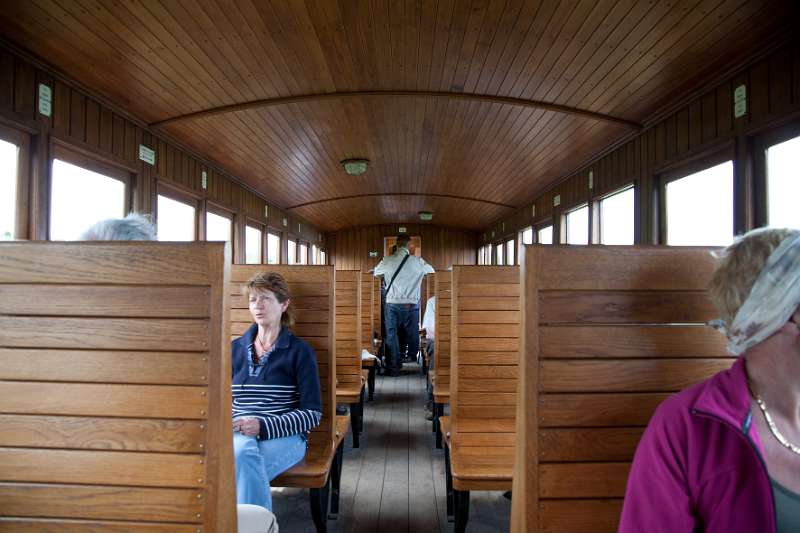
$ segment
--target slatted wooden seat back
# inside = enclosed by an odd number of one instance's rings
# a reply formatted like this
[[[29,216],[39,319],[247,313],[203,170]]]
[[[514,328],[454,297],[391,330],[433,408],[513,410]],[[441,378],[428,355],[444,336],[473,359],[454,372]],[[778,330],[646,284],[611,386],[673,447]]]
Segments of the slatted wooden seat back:
[[[465,490],[482,487],[488,490],[509,490],[515,440],[515,421],[521,329],[520,292],[520,275],[518,266],[455,266],[453,270],[452,295],[452,346],[450,408],[450,441],[457,454],[463,456],[470,467],[480,464],[486,464],[486,476],[478,476]],[[453,460],[454,487],[459,488],[458,460]],[[470,461],[472,446],[479,455],[474,461]]]
[[[231,282],[229,288],[231,307],[231,340],[240,337],[253,323],[249,310],[248,299],[242,288],[251,277],[261,272],[275,272],[283,276],[287,281],[295,310],[295,324],[292,331],[313,347],[316,353],[322,396],[323,413],[320,425],[312,431],[309,440],[309,446],[323,450],[334,442],[336,429],[332,417],[336,406],[335,392],[336,362],[332,348],[335,344],[334,285],[334,271],[332,266],[292,265],[233,265],[231,271]]]
[[[362,386],[361,367],[361,327],[360,323],[361,307],[361,295],[360,270],[337,270],[335,274],[336,352],[337,391],[353,394],[359,394]]]
[[[374,321],[373,296],[373,287],[375,279],[371,273],[365,272],[360,272],[360,279],[361,312],[360,316],[361,330],[360,348],[372,353],[374,352],[373,341],[373,334],[374,330],[373,325]]]
[[[440,271],[435,274],[435,289],[436,303],[434,349],[434,364],[435,370],[434,389],[434,395],[436,403],[448,403],[450,391],[451,318],[452,306],[452,271]]]
[[[230,260],[229,249],[218,243],[91,242],[75,243],[0,243],[0,530],[31,531],[236,532],[236,504],[231,430],[230,363],[226,290]]]
[[[526,297],[525,328],[518,421],[519,445],[514,477],[513,531],[616,532],[630,464],[639,439],[655,407],[670,394],[730,366],[723,336],[703,324],[716,315],[705,291],[713,269],[713,259],[706,248],[628,247],[555,247],[533,246],[525,248],[524,280]]]

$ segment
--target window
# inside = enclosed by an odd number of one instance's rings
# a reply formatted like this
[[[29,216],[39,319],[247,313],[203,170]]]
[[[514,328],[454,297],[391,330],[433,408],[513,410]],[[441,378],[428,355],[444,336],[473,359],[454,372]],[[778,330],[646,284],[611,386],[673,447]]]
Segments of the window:
[[[478,250],[478,265],[485,265],[485,249],[482,245]]]
[[[276,234],[270,232],[267,236],[267,264],[280,264],[280,236]]]
[[[230,242],[232,234],[232,220],[228,217],[219,215],[210,211],[207,211],[206,216],[206,241],[219,241]]]
[[[193,206],[160,194],[159,193],[157,201],[157,232],[159,241],[195,241],[195,214],[196,210]]]
[[[16,233],[16,215],[18,171],[19,149],[17,145],[0,139],[0,240],[13,240]]]
[[[302,265],[308,264],[308,248],[307,244],[301,243],[299,246],[299,259],[298,263]]]
[[[542,244],[553,244],[553,225],[548,225],[537,230],[537,243]]]
[[[797,176],[797,172],[800,167],[800,136],[772,146],[767,149],[767,198],[768,204],[767,215],[768,225],[775,227],[784,227],[800,229],[800,211],[797,206],[797,200],[800,196],[800,181]]]
[[[613,245],[634,245],[634,189],[631,187],[625,190],[607,196],[598,202],[600,239],[600,244]]]
[[[313,265],[319,264],[319,251],[317,246],[316,245],[312,245],[311,250],[311,264],[315,264]]]
[[[252,226],[247,225],[245,229],[245,260],[246,264],[260,264],[262,261],[262,244],[263,234],[262,230]]]
[[[733,164],[731,160],[721,164],[667,183],[665,188],[667,245],[686,245],[725,246],[733,241]]]
[[[327,263],[327,256],[325,251],[321,251],[320,254],[320,259],[321,263],[319,264],[326,265]]]
[[[126,183],[121,179],[89,170],[57,158],[53,160],[52,171],[50,213],[50,240],[78,240],[83,232],[99,221],[111,218],[120,218],[126,215]]]
[[[288,250],[287,255],[288,255],[287,260],[287,264],[292,265],[296,264],[297,256],[297,246],[296,241],[289,239],[287,245]]]
[[[533,244],[533,229],[532,227],[528,227],[521,232],[522,238],[522,244]]]
[[[495,245],[495,263],[493,264],[499,265],[503,265],[504,263],[504,248],[502,243]]]
[[[514,240],[510,238],[505,244],[505,256],[507,265],[515,265],[515,259]]]
[[[588,221],[588,217],[589,211],[588,206],[584,206],[567,213],[565,217],[567,241],[567,244],[580,245],[584,245],[589,244]]]

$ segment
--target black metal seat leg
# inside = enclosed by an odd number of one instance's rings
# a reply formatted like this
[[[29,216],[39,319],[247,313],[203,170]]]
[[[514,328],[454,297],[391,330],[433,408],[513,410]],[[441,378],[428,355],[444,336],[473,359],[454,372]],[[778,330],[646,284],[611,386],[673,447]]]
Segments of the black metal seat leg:
[[[350,417],[353,448],[360,448],[359,417],[358,413],[359,409],[359,403],[350,403]]]
[[[443,415],[443,404],[439,403],[440,404],[434,404],[434,425],[436,433],[436,449],[442,449],[442,441],[443,437],[441,429],[441,425],[439,423],[439,417]]]
[[[325,485],[320,488],[309,489],[310,503],[312,518],[317,533],[327,533],[327,515],[329,503],[331,479],[329,475]]]
[[[465,531],[469,516],[469,511],[470,495],[469,491],[462,491],[453,489],[453,497],[455,516],[454,532],[459,533],[464,533]]]
[[[340,486],[343,463],[343,455],[344,447],[341,443],[337,449],[332,465],[331,474],[331,486],[330,509],[327,518],[334,519],[338,518],[340,495]]]
[[[367,381],[368,389],[368,400],[371,401],[374,399],[375,379],[376,374],[377,364],[376,364],[369,368],[368,375],[368,383]]]
[[[452,522],[454,514],[452,479],[450,464],[450,460],[449,447],[445,446],[446,492],[446,511],[448,522]]]

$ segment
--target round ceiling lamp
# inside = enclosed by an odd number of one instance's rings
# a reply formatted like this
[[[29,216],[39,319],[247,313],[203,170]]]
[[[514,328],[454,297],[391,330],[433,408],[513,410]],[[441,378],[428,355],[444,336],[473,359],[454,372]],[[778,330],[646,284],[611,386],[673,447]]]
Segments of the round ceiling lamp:
[[[358,158],[351,159],[342,160],[341,163],[346,173],[350,175],[359,175],[364,173],[367,169],[369,161],[368,159]]]

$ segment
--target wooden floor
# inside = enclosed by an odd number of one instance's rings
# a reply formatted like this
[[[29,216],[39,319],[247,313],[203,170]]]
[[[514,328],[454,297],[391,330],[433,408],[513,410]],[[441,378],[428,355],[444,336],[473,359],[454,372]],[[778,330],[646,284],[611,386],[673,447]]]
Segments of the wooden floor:
[[[450,532],[453,524],[446,521],[444,451],[435,449],[431,423],[424,418],[425,381],[417,365],[406,364],[402,376],[397,378],[377,377],[375,400],[366,404],[364,426],[360,449],[353,449],[351,437],[347,436],[341,485],[340,513],[338,519],[328,521],[328,531],[338,533]],[[508,532],[511,503],[498,492],[473,492],[471,496],[470,516],[467,531],[471,533]],[[313,532],[306,492],[298,489],[273,489],[273,510],[277,516],[282,533]]]

